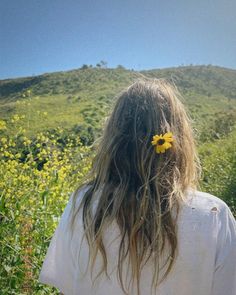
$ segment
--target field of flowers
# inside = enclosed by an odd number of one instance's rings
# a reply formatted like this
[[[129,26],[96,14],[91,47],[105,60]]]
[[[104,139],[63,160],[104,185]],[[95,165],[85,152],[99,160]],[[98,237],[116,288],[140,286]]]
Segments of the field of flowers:
[[[42,262],[52,234],[58,222],[58,218],[61,214],[68,200],[70,194],[79,183],[90,168],[91,153],[90,148],[82,145],[79,137],[68,136],[63,139],[60,135],[64,132],[58,128],[54,134],[45,133],[47,134],[40,133],[33,139],[29,139],[21,133],[17,134],[13,137],[1,137],[0,142],[0,225],[0,257],[1,261],[0,276],[0,284],[1,294],[57,294],[57,291],[38,284],[37,279]]]

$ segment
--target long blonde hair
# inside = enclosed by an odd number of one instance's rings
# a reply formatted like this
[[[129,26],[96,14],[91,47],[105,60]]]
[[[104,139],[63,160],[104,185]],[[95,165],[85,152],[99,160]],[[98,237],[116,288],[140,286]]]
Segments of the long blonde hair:
[[[101,254],[103,262],[99,275],[104,272],[108,275],[107,270],[108,261],[103,236],[104,231],[112,221],[116,221],[121,235],[118,260],[118,278],[123,291],[128,294],[124,283],[123,264],[127,257],[131,266],[132,282],[136,283],[138,295],[140,292],[140,275],[143,267],[152,256],[154,268],[152,283],[154,288],[165,279],[172,268],[177,255],[178,244],[177,235],[177,219],[180,205],[185,199],[185,193],[189,188],[197,188],[200,172],[200,167],[190,120],[179,98],[179,93],[175,87],[162,79],[144,79],[136,82],[123,91],[117,98],[112,112],[106,124],[103,135],[100,140],[87,183],[89,188],[84,195],[79,209],[74,211],[74,218],[81,208],[85,235],[89,246],[92,271],[97,255]],[[164,153],[157,154],[151,143],[153,135],[169,132],[170,130],[174,136],[173,146]],[[159,260],[168,243],[170,247],[170,252],[165,264],[168,268],[159,282]],[[93,212],[93,203],[99,190],[100,194],[95,212]],[[176,214],[175,218],[171,215],[176,208]]]

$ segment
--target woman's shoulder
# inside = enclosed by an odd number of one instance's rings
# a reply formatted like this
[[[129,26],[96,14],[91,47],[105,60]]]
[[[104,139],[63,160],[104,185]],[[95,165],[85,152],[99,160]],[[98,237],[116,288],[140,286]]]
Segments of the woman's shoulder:
[[[202,236],[208,239],[213,235],[216,236],[221,236],[220,240],[225,238],[221,238],[226,236],[227,232],[231,232],[235,237],[236,231],[236,223],[235,219],[231,210],[225,201],[216,196],[206,192],[190,189],[186,194],[186,198],[181,209],[179,216],[179,223],[182,230],[187,230],[191,232],[193,224],[197,228],[199,235],[203,234]]]
[[[218,197],[209,193],[197,190],[191,189],[190,188],[187,192],[187,196],[185,206],[190,207],[199,211],[218,212],[224,211],[229,209],[229,208],[225,201],[224,201]]]
[[[179,223],[186,223],[186,220],[202,224],[206,229],[210,226],[216,226],[220,228],[230,220],[236,227],[235,219],[231,210],[225,201],[216,196],[209,193],[192,189],[190,189],[186,192],[184,202],[182,203],[181,210],[179,216]]]

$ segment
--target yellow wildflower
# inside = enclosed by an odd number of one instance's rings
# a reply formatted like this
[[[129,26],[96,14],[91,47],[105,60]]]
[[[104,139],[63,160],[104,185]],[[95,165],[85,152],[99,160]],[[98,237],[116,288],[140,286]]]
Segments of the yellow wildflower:
[[[1,141],[4,145],[7,141],[7,138],[3,137],[2,139],[1,137]]]
[[[6,127],[6,122],[2,120],[0,120],[0,130],[8,129]]]
[[[5,151],[4,154],[5,157],[10,157],[11,154],[7,151]]]
[[[154,147],[155,145],[155,151],[158,153],[163,153],[172,146],[171,143],[172,141],[173,143],[173,136],[171,132],[169,132],[162,135],[163,134],[158,135],[154,135],[153,137],[153,141],[151,142]]]

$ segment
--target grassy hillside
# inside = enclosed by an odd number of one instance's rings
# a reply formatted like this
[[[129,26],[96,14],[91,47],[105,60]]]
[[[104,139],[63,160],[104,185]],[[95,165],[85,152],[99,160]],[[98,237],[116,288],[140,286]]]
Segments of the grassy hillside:
[[[16,114],[26,117],[20,121],[21,126],[26,129],[30,135],[36,132],[63,126],[63,128],[71,128],[76,125],[81,125],[92,128],[97,132],[100,127],[100,121],[105,115],[115,94],[125,86],[131,83],[138,74],[126,70],[98,69],[89,69],[77,70],[63,73],[47,74],[38,77],[26,78],[0,82],[0,93],[2,93],[0,102],[1,106],[0,116],[8,125],[8,131],[15,131],[16,126],[11,123],[11,118]]]
[[[30,136],[37,132],[52,129],[58,127],[62,127],[71,130],[73,127],[78,129],[90,127],[97,135],[101,127],[101,121],[106,115],[115,96],[118,92],[143,75],[147,77],[161,78],[165,78],[176,84],[180,91],[184,95],[184,100],[190,111],[194,122],[194,126],[200,134],[206,125],[213,124],[216,116],[236,109],[236,71],[212,66],[191,66],[189,67],[182,67],[159,70],[154,70],[138,72],[121,69],[112,69],[94,68],[80,69],[67,72],[61,72],[41,75],[41,76],[0,81],[0,119],[5,121],[8,127],[7,132],[12,132],[12,134],[21,127],[26,130],[26,134]],[[17,123],[11,121],[16,114],[22,118]]]

